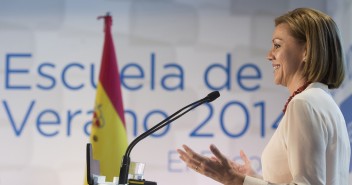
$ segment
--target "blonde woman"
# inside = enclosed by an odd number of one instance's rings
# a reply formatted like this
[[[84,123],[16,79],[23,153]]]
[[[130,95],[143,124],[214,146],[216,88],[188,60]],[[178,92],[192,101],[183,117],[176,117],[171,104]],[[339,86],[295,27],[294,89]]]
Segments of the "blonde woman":
[[[241,156],[244,161],[244,165],[239,165],[225,157],[213,144],[209,147],[215,157],[210,158],[200,155],[185,145],[178,152],[182,160],[192,169],[225,185],[273,185],[277,184],[322,185],[348,185],[350,151],[350,144],[344,118],[339,108],[329,93],[329,89],[339,88],[345,75],[342,49],[337,26],[331,17],[319,11],[307,8],[298,8],[275,19],[275,28],[272,39],[272,47],[267,57],[274,69],[274,83],[287,87],[291,95],[283,107],[284,115],[278,127],[263,152],[261,156],[263,177],[259,176],[251,167],[250,162],[245,154],[241,151]]]

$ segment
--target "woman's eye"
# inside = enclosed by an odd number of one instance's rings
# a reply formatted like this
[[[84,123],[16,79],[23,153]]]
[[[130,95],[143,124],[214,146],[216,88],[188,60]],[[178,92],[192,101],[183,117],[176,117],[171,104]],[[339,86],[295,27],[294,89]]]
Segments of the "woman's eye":
[[[275,44],[273,45],[275,49],[277,49],[281,46],[279,44]]]

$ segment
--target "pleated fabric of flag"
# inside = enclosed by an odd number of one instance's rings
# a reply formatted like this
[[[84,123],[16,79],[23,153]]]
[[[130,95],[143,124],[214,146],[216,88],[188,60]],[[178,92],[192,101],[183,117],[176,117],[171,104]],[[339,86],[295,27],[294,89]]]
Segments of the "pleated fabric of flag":
[[[111,30],[112,22],[112,18],[109,14],[98,18],[103,18],[105,23],[105,35],[102,59],[100,68],[99,79],[97,86],[93,120],[91,130],[90,140],[93,150],[93,159],[100,161],[100,175],[106,176],[106,181],[111,183],[114,177],[118,177],[122,158],[124,154],[128,144],[125,124],[123,102],[117,62],[112,35]]]

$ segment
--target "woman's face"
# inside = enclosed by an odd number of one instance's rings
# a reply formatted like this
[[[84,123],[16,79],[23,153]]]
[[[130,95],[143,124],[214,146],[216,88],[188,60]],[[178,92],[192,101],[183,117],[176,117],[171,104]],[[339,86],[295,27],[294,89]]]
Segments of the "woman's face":
[[[303,62],[305,59],[305,44],[299,43],[294,37],[290,35],[289,30],[289,26],[285,23],[277,25],[273,33],[272,42],[272,47],[268,54],[267,58],[272,62],[274,73],[274,82],[287,87],[291,90],[295,90],[300,86],[298,85],[303,85],[304,81],[302,83],[303,77],[302,72],[303,66]]]

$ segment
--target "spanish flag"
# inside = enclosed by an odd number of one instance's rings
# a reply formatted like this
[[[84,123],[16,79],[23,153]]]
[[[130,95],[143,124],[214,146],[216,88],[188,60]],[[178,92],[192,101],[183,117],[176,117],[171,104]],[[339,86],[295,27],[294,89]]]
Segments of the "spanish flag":
[[[99,80],[97,86],[93,118],[91,130],[90,141],[92,145],[94,159],[100,161],[100,175],[106,176],[106,182],[112,182],[113,177],[118,177],[122,158],[128,145],[124,115],[124,111],[122,99],[122,94],[120,84],[120,79],[115,51],[111,32],[112,18],[110,15],[98,17],[104,19],[105,25],[104,32],[105,30],[105,36],[103,52],[99,76]]]

